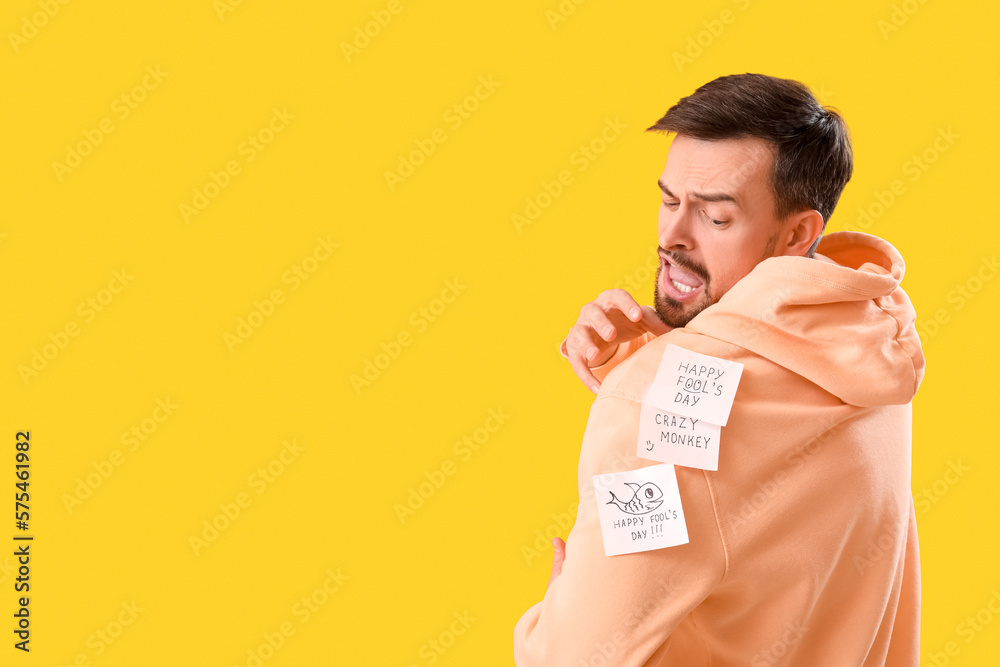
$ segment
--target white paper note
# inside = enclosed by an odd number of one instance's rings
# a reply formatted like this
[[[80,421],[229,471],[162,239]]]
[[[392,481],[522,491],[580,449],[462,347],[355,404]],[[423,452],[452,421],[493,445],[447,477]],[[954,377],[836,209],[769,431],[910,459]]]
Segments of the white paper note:
[[[659,408],[684,416],[723,426],[727,423],[735,395],[743,370],[743,364],[693,352],[671,344],[666,347],[651,388],[648,393],[648,401]]]
[[[706,470],[717,471],[718,467],[721,427],[706,421],[671,413],[648,402],[651,385],[647,385],[641,408],[637,447],[637,455],[642,458]]]
[[[671,464],[660,464],[635,470],[592,476],[606,555],[610,556],[658,549],[688,543],[688,536],[674,468]]]

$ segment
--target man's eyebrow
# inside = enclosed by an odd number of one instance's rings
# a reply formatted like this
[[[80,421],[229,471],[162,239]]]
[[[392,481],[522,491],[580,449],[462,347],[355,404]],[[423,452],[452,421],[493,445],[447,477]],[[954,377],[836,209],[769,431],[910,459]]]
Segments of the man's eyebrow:
[[[730,202],[740,207],[740,201],[735,195],[723,192],[712,192],[708,193],[692,192],[689,196],[703,201],[712,202]],[[669,189],[667,185],[660,179],[658,184],[663,193],[669,197],[677,198]]]

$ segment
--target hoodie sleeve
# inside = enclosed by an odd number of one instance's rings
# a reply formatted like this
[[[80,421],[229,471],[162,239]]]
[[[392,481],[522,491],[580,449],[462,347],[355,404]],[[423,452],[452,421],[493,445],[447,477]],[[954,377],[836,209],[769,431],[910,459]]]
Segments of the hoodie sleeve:
[[[598,380],[603,383],[608,374],[623,361],[629,357],[640,348],[657,337],[653,334],[648,332],[640,336],[618,346],[614,354],[606,361],[602,364],[591,368],[591,371]]]
[[[592,475],[636,469],[658,464],[635,456],[640,404],[632,398],[603,387],[591,410],[582,446],[579,475],[579,508],[576,522],[567,539],[564,567],[541,601],[530,608],[517,622],[514,632],[514,659],[519,667],[578,667],[600,654],[604,659],[601,663],[623,667],[642,666],[667,641],[689,613],[708,596],[726,573],[725,550],[717,524],[707,477],[702,470],[675,467],[689,538],[688,544],[645,552],[606,557],[592,481]]]

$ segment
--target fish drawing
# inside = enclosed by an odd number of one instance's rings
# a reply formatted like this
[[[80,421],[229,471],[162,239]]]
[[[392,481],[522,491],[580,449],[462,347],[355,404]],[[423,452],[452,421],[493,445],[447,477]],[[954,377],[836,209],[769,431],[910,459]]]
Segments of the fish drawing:
[[[633,496],[626,503],[619,499],[611,492],[611,500],[606,504],[614,504],[623,512],[635,515],[645,514],[654,510],[662,504],[663,495],[660,489],[652,482],[641,485],[634,483],[625,482],[625,485],[633,490]]]

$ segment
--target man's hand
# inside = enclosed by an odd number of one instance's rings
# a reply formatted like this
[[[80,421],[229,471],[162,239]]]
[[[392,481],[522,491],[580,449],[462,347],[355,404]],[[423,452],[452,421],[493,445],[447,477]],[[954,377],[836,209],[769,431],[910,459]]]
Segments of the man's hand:
[[[561,344],[560,351],[569,361],[576,375],[593,393],[597,393],[600,383],[589,369],[604,363],[613,355],[619,344],[627,342],[648,332],[659,335],[671,330],[662,322],[654,309],[648,306],[641,306],[623,289],[614,289],[603,292],[593,301],[583,306],[577,321]]]
[[[547,587],[547,589],[560,574],[565,557],[565,542],[559,537],[552,538],[552,542],[554,549],[552,570]]]

